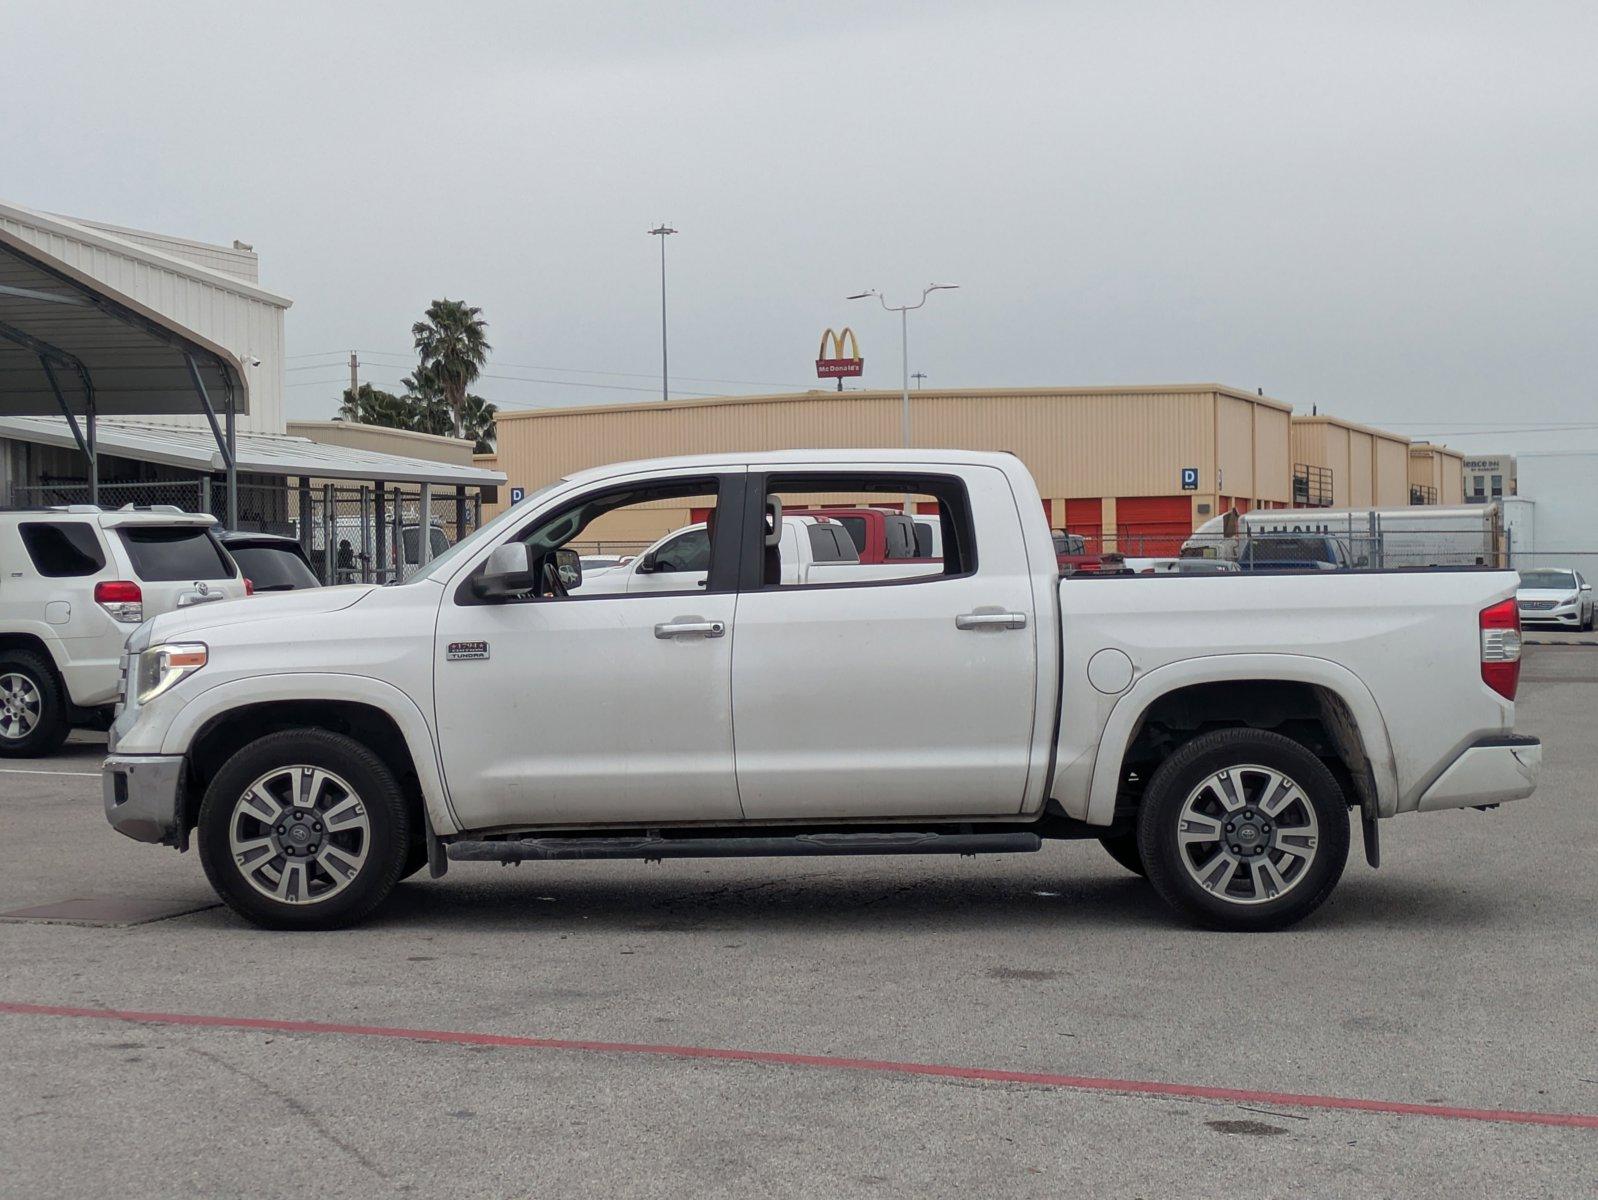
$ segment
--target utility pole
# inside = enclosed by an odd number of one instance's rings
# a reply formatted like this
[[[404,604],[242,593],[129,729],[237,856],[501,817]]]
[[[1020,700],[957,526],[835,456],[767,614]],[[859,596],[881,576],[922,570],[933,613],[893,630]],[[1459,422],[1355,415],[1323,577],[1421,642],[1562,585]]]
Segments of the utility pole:
[[[350,389],[352,404],[357,406],[358,412],[358,389],[359,385],[358,374],[359,363],[357,353],[352,350],[349,355]]]
[[[661,270],[661,320],[662,342],[662,402],[669,402],[666,271],[666,237],[679,232],[663,223],[658,227],[647,232],[660,238]]]
[[[918,372],[912,373],[911,377],[917,381],[916,386],[916,390],[921,390],[922,386],[922,383],[927,376],[924,372]]]

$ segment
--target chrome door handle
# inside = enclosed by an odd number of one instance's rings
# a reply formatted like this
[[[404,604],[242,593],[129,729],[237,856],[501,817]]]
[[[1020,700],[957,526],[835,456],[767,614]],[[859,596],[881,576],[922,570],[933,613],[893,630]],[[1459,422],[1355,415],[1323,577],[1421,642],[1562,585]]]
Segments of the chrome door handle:
[[[1024,629],[1028,621],[1025,613],[1013,612],[973,612],[959,615],[955,618],[957,627],[962,630],[1001,629]]]
[[[725,633],[725,622],[687,618],[654,625],[654,634],[657,639],[667,639],[684,636],[701,636],[709,638],[723,637]]]

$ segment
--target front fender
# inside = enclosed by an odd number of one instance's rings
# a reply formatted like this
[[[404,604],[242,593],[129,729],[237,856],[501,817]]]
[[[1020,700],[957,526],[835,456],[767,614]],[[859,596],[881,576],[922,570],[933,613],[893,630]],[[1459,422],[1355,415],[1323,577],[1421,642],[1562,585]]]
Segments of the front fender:
[[[1164,695],[1192,685],[1249,680],[1296,682],[1324,687],[1342,701],[1355,721],[1375,782],[1379,815],[1387,818],[1396,812],[1399,792],[1396,763],[1386,723],[1368,686],[1348,668],[1332,661],[1309,656],[1282,654],[1241,654],[1191,658],[1159,667],[1142,676],[1117,702],[1108,717],[1094,759],[1084,812],[1071,812],[1072,805],[1066,801],[1066,810],[1094,825],[1112,824],[1124,757],[1145,711]]]
[[[162,754],[185,755],[203,726],[232,710],[256,704],[297,700],[345,701],[377,708],[393,719],[403,735],[417,773],[427,813],[436,834],[458,833],[461,827],[451,808],[432,729],[413,700],[394,685],[368,676],[326,673],[259,675],[220,684],[194,697],[177,712],[163,737]]]

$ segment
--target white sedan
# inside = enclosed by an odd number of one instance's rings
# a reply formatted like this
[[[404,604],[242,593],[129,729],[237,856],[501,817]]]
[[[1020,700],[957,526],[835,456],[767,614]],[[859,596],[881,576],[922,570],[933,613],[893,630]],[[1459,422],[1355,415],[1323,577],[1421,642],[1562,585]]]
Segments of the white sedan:
[[[1522,624],[1552,624],[1587,631],[1594,630],[1594,599],[1592,585],[1577,571],[1570,569],[1539,568],[1522,570],[1516,597]]]

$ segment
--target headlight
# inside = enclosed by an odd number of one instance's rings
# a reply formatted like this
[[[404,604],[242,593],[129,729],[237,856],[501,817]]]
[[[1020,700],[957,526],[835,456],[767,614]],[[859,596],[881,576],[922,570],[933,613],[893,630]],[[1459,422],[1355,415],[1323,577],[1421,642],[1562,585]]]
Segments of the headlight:
[[[137,702],[142,705],[149,702],[204,666],[208,660],[207,646],[197,643],[174,643],[154,646],[139,653],[137,663]]]

